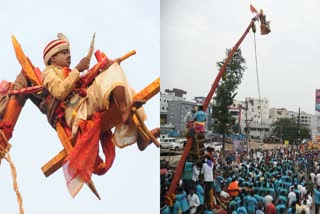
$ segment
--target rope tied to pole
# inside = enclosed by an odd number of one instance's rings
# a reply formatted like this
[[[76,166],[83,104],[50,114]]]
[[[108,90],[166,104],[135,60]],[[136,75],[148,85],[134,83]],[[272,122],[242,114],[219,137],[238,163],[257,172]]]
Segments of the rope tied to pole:
[[[257,82],[258,92],[259,100],[260,116],[260,123],[261,129],[262,131],[263,130],[262,123],[263,125],[262,113],[261,96],[260,91],[260,87],[259,74],[258,65],[257,54],[256,41],[255,32],[254,35],[254,43],[255,59],[256,72]],[[262,136],[261,137],[261,132],[260,130],[260,137],[264,138],[264,132],[262,132]]]
[[[18,185],[17,182],[17,175],[15,166],[11,159],[9,152],[10,148],[12,147],[10,143],[8,141],[2,130],[0,130],[0,134],[3,139],[6,143],[6,147],[3,147],[0,143],[0,166],[1,164],[1,160],[3,159],[7,160],[10,165],[11,172],[13,179],[13,188],[16,193],[17,199],[19,206],[19,212],[20,214],[24,214],[23,204],[22,201],[22,197],[19,191]]]
[[[11,144],[7,143],[7,145],[5,149],[0,143],[0,164],[1,162],[1,161],[3,158],[6,159],[5,155],[6,157],[6,155],[9,151],[11,147]]]

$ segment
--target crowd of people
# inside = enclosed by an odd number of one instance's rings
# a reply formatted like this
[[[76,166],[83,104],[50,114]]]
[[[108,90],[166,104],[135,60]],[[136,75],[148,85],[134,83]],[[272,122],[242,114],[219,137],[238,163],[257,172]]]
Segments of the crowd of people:
[[[184,171],[181,181],[174,194],[168,195],[165,193],[170,185],[173,172],[163,176],[161,184],[161,213],[190,213],[192,214],[199,213],[211,214],[209,213],[252,214],[280,214],[284,213],[293,214],[304,214],[319,213],[320,203],[320,162],[318,158],[319,152],[316,150],[302,150],[300,146],[290,145],[283,145],[276,148],[270,149],[259,148],[251,149],[249,153],[245,152],[231,152],[223,154],[214,151],[214,149],[207,148],[206,159],[200,162],[185,162]]]

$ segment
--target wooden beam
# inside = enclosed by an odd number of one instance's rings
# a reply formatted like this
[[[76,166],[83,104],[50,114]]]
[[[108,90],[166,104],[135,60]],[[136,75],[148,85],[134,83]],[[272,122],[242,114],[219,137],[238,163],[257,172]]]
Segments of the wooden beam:
[[[112,129],[117,124],[121,123],[121,118],[120,113],[118,109],[114,103],[110,103],[110,108],[104,113],[103,118],[104,118],[102,124],[101,123],[102,132]],[[62,150],[53,158],[48,162],[41,168],[46,177],[50,176],[52,174],[58,170],[62,165],[62,163],[65,158],[67,154],[64,149]],[[135,95],[133,99],[143,99],[147,101],[160,92],[160,78],[158,78],[155,80],[142,90],[138,93]]]
[[[67,154],[65,150],[63,148],[63,150],[59,152],[56,156],[49,161],[49,162],[42,166],[42,171],[46,177],[50,176],[52,174],[56,171],[61,167],[65,157],[66,157]],[[64,158],[59,158],[62,157]]]

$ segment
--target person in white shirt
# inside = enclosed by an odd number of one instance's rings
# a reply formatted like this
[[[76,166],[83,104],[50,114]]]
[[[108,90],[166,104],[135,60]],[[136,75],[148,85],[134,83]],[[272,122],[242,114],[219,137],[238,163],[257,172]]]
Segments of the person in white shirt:
[[[311,180],[314,185],[315,182],[315,176],[316,176],[314,172],[312,171],[310,174]]]
[[[307,204],[311,211],[312,208],[313,200],[312,194],[311,196],[311,192],[312,191],[308,190],[307,195]]]
[[[220,196],[226,199],[230,199],[230,195],[226,192],[222,190],[220,193]]]
[[[300,214],[304,209],[305,213],[306,214],[311,214],[310,209],[310,208],[307,203],[307,201],[305,198],[302,202],[301,209],[301,210]]]
[[[192,176],[192,180],[194,183],[194,187],[196,183],[198,180],[199,182],[200,167],[199,168],[198,164],[194,164],[193,167]]]
[[[299,184],[298,186],[298,190],[300,190],[300,197],[301,199],[305,197],[307,195],[307,191],[306,187]]]
[[[269,204],[270,203],[272,203],[273,199],[274,198],[270,195],[270,191],[268,190],[266,195],[263,200],[265,206]]]
[[[292,203],[292,202],[296,200],[296,194],[294,192],[293,188],[290,188],[290,193],[288,195],[288,199],[289,199],[288,203],[288,207],[290,207]]]
[[[205,202],[206,204],[210,204],[211,200],[210,193],[211,188],[212,190],[213,176],[213,164],[211,160],[207,158],[203,164],[201,172],[204,176],[205,195]]]
[[[188,196],[187,197],[190,209],[190,214],[195,214],[197,211],[198,206],[200,205],[200,201],[198,196],[196,196],[198,195],[194,193],[194,189],[190,189],[190,192]]]
[[[203,164],[201,174],[205,175],[204,176],[204,181],[207,182],[211,182],[212,184],[213,180],[213,163],[210,159],[206,159],[204,163]]]
[[[197,109],[195,105],[191,110],[191,111],[187,113],[184,119],[186,126],[185,131],[185,135],[189,135],[189,133],[193,127],[194,120],[195,118],[195,116]]]
[[[320,186],[320,173],[318,170],[318,174],[317,172],[315,179],[317,187],[318,186]]]
[[[276,167],[278,163],[277,163],[276,159],[271,163],[273,163],[273,167]]]

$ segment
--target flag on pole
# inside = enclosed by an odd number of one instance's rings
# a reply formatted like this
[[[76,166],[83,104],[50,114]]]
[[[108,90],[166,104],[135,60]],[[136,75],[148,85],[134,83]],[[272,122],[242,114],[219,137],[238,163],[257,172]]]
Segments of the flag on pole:
[[[258,12],[250,3],[250,11],[253,13],[258,13]]]

